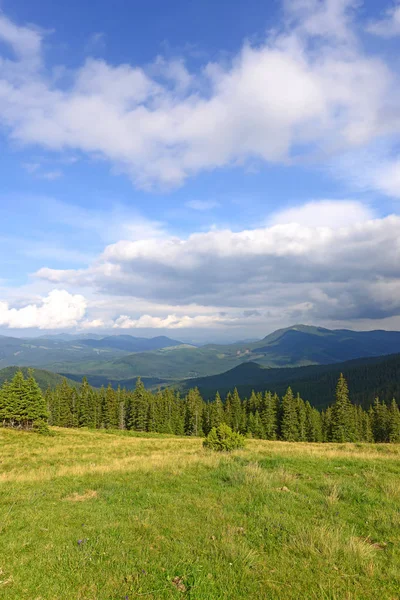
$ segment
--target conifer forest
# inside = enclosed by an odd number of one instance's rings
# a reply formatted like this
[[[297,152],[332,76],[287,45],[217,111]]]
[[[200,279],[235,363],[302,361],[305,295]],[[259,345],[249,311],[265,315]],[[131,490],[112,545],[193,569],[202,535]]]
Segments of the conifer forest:
[[[47,425],[70,428],[114,429],[173,434],[181,436],[204,436],[224,422],[233,430],[252,438],[298,442],[366,442],[389,443],[400,442],[400,411],[395,399],[389,405],[377,398],[368,410],[352,403],[345,378],[341,375],[337,383],[336,396],[330,406],[321,412],[289,388],[282,397],[269,391],[253,393],[247,398],[241,398],[236,389],[222,399],[218,392],[212,402],[205,402],[196,387],[183,395],[169,388],[153,392],[146,390],[139,377],[135,390],[105,388],[97,389],[90,386],[85,378],[79,388],[73,387],[65,379],[54,389],[49,388],[43,396],[31,370],[26,378],[21,371],[17,371],[12,380],[4,383],[0,390],[0,423],[5,427],[45,430]]]

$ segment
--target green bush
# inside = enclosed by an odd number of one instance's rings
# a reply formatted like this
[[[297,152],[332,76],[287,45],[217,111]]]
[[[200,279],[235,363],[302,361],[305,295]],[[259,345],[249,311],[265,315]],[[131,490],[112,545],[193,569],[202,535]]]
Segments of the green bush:
[[[216,451],[223,451],[228,452],[237,449],[243,448],[245,443],[245,439],[243,435],[232,431],[232,429],[227,425],[223,423],[216,428],[211,429],[208,435],[203,442],[203,447]]]

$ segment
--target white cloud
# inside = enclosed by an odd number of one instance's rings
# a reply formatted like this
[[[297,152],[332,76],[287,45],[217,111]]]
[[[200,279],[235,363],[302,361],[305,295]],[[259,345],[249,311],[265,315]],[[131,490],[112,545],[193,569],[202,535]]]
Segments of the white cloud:
[[[347,227],[361,223],[374,218],[374,213],[368,207],[356,201],[339,201],[326,200],[310,202],[298,207],[294,207],[286,209],[272,215],[268,222],[273,225],[294,223],[306,227],[328,227],[332,229]]]
[[[91,320],[85,320],[79,323],[79,329],[103,329],[108,326],[107,325],[103,319],[95,319]]]
[[[41,50],[41,34],[32,27],[24,27],[18,26],[5,16],[0,9],[0,39],[9,44],[17,55],[19,57],[29,61],[38,56]]]
[[[385,15],[382,19],[372,22],[368,25],[367,30],[370,33],[377,35],[381,37],[388,38],[400,35],[400,3],[396,2],[391,8],[387,9]]]
[[[47,329],[58,329],[69,328],[77,326],[86,313],[87,303],[85,299],[82,295],[73,295],[64,290],[53,290],[45,297],[41,298],[39,303],[29,304],[21,308],[10,308],[7,302],[0,302],[0,326],[18,329],[30,328]]]
[[[201,171],[258,161],[286,163],[305,155],[311,160],[315,153],[333,153],[362,146],[383,135],[399,135],[400,124],[388,116],[387,105],[398,86],[397,80],[384,61],[362,52],[355,37],[352,16],[354,2],[349,0],[291,0],[286,2],[286,28],[269,35],[261,45],[245,45],[230,63],[209,63],[198,73],[190,73],[182,60],[167,61],[159,57],[148,69],[126,64],[114,66],[92,58],[71,74],[72,83],[69,89],[52,81],[43,64],[34,71],[25,48],[31,46],[36,57],[40,57],[40,35],[32,28],[18,28],[2,17],[5,34],[20,51],[18,60],[0,63],[0,121],[8,128],[11,139],[23,144],[36,144],[55,151],[80,151],[108,161],[119,170],[126,171],[140,187],[180,185],[186,178]]]
[[[143,315],[136,319],[134,319],[126,315],[122,315],[116,319],[113,325],[113,329],[137,329],[135,328],[168,329],[203,328],[224,327],[234,325],[243,325],[244,321],[249,319],[243,317],[223,315],[219,314],[209,315],[198,315],[194,316],[184,315],[170,314],[165,317],[160,317],[147,315]]]

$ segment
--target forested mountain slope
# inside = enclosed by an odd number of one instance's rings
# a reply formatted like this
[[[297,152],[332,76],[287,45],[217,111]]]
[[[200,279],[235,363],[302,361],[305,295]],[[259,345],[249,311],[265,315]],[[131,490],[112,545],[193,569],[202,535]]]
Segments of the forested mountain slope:
[[[197,387],[204,398],[209,399],[213,398],[218,390],[222,396],[236,387],[242,396],[249,396],[252,390],[258,391],[271,390],[281,395],[285,392],[288,386],[300,393],[302,397],[306,398],[312,405],[320,408],[328,405],[334,396],[336,383],[341,372],[349,381],[349,391],[354,402],[361,404],[365,407],[371,404],[376,396],[388,402],[393,398],[400,401],[400,354],[386,356],[358,359],[330,365],[321,365],[304,367],[271,369],[265,368],[255,363],[247,363],[221,374],[213,376],[188,380],[181,385],[182,390]]]

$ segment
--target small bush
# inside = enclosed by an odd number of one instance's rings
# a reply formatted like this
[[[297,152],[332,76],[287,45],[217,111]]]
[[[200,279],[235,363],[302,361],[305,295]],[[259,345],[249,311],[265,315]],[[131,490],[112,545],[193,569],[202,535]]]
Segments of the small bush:
[[[223,423],[216,428],[213,428],[203,442],[203,447],[216,451],[223,451],[228,452],[237,449],[243,448],[245,443],[245,439],[243,435],[232,431],[230,427]]]
[[[37,433],[43,435],[51,436],[55,434],[50,430],[50,429],[46,421],[42,419],[38,419],[34,421],[33,426],[33,430]]]

